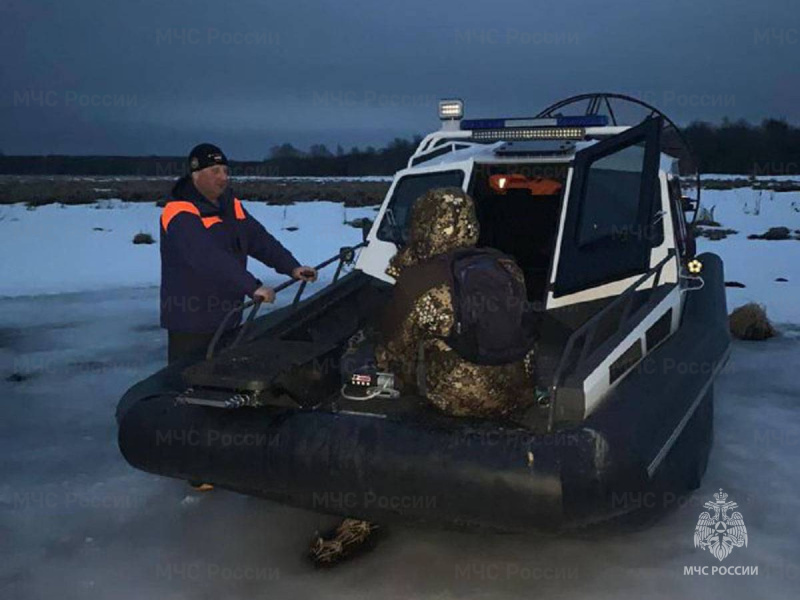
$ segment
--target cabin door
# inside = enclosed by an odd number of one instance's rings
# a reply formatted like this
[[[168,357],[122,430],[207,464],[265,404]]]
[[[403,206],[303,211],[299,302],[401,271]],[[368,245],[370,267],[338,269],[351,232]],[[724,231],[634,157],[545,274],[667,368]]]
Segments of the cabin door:
[[[577,152],[568,184],[567,197],[557,244],[557,254],[548,292],[548,308],[620,294],[639,276],[648,270],[660,203],[659,171],[662,118],[651,118],[639,125]]]

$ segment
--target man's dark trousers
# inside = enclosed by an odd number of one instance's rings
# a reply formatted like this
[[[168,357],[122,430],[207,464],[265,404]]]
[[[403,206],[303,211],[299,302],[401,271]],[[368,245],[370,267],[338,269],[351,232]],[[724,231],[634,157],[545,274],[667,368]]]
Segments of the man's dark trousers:
[[[206,333],[184,332],[168,330],[168,364],[172,364],[177,361],[182,359],[191,357],[202,358],[215,334],[213,333]]]

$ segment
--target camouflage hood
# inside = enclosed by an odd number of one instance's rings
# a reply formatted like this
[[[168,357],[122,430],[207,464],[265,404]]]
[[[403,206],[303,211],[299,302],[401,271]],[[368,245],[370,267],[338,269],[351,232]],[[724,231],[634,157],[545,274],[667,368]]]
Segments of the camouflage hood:
[[[391,260],[386,272],[396,279],[403,269],[456,249],[474,247],[480,233],[473,200],[459,188],[451,187],[430,190],[416,201],[412,208],[409,226],[409,242]]]

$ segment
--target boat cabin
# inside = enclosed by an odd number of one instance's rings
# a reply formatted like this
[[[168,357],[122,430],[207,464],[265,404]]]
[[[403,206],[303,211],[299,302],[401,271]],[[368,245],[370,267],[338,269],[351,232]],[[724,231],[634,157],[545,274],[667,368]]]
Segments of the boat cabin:
[[[697,206],[682,196],[679,157],[664,152],[663,133],[673,125],[657,113],[632,126],[611,125],[609,116],[600,113],[575,116],[554,115],[551,109],[532,119],[463,119],[463,102],[457,100],[440,102],[442,129],[424,137],[405,168],[396,174],[355,267],[370,276],[392,283],[385,270],[396,250],[405,243],[406,227],[413,202],[430,188],[459,186],[474,199],[481,230],[478,246],[494,247],[514,257],[524,272],[529,298],[542,313],[540,324],[542,384],[560,396],[553,419],[579,421],[592,412],[609,390],[677,328],[681,320],[682,300],[691,283],[686,268],[695,251],[687,229],[687,213]]]

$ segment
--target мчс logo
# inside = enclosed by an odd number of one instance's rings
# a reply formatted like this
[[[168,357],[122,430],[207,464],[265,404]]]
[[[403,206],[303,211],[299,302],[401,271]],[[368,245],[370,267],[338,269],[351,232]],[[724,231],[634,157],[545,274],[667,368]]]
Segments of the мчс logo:
[[[729,555],[734,547],[748,546],[748,536],[741,512],[733,512],[729,517],[727,512],[738,507],[736,502],[727,502],[728,494],[723,492],[721,487],[719,493],[714,494],[715,502],[706,502],[703,506],[714,511],[713,518],[709,512],[704,512],[699,516],[694,535],[694,545],[703,549],[707,548],[711,554],[721,561]]]

